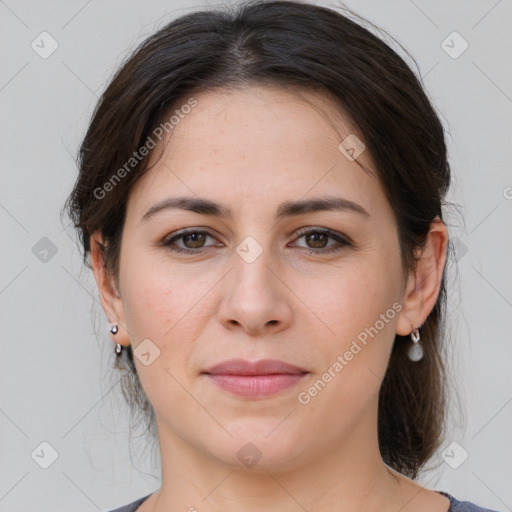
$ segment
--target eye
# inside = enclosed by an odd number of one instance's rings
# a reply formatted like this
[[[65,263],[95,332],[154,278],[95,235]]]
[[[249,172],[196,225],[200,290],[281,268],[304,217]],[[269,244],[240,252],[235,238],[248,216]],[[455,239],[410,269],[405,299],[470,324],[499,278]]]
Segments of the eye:
[[[184,230],[168,239],[163,242],[163,245],[176,252],[191,253],[199,252],[198,250],[209,246],[204,245],[207,237],[214,238],[207,232],[192,229]],[[175,244],[177,241],[185,245],[181,247]]]
[[[324,228],[310,228],[300,231],[297,240],[304,238],[308,245],[304,248],[309,249],[313,252],[325,253],[340,250],[345,246],[353,245],[346,238],[334,232]],[[331,239],[335,241],[335,243],[328,245],[328,240]]]

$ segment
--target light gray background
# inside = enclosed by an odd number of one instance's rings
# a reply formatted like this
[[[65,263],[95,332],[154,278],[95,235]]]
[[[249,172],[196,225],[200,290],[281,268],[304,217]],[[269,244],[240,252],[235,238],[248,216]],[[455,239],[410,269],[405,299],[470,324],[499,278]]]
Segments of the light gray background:
[[[68,1],[0,0],[0,53],[1,164],[0,215],[2,241],[0,283],[1,345],[0,391],[0,511],[79,511],[108,510],[158,489],[158,473],[141,438],[128,443],[128,416],[110,369],[114,355],[91,272],[83,268],[67,218],[62,226],[58,215],[78,173],[73,159],[98,97],[117,66],[135,45],[171,18],[204,5],[195,1],[77,0]],[[453,1],[399,0],[351,0],[345,4],[389,32],[410,51],[418,63],[428,91],[446,126],[454,181],[449,199],[461,206],[447,217],[456,252],[458,272],[450,267],[449,294],[452,358],[449,367],[461,390],[464,418],[451,406],[450,429],[442,449],[456,441],[470,457],[455,470],[443,460],[441,449],[433,461],[440,467],[422,474],[421,483],[497,510],[512,510],[512,394],[510,321],[512,317],[512,174],[510,170],[512,131],[511,25],[512,4],[510,0]],[[59,45],[53,54],[44,60],[30,46],[43,30],[49,32]],[[470,44],[467,50],[455,59],[447,54],[441,43],[455,30]],[[47,470],[39,465],[51,450],[40,443],[48,442],[59,456]],[[38,244],[43,237],[50,239],[57,252],[45,254]],[[99,340],[94,333],[94,323],[101,328]],[[457,51],[461,41],[448,42]]]

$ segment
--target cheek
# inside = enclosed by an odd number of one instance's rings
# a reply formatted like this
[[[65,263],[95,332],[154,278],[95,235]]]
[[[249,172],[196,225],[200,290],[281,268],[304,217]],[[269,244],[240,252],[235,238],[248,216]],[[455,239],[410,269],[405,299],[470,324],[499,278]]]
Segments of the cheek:
[[[173,354],[173,361],[177,360],[176,356],[181,352],[186,352],[187,348],[199,334],[205,321],[212,313],[208,301],[208,291],[212,289],[218,279],[216,274],[199,276],[179,267],[171,265],[160,257],[156,258],[150,252],[145,261],[134,258],[126,260],[125,289],[126,291],[123,302],[128,327],[134,338],[133,342],[135,347],[142,339],[150,338],[163,352],[170,348]]]
[[[356,336],[363,330],[376,322],[392,305],[398,296],[398,285],[391,269],[381,269],[370,260],[349,266],[327,280],[325,286],[316,288],[316,293],[307,295],[310,299],[306,302],[323,322],[327,334],[343,339]],[[329,327],[328,331],[325,326]]]
[[[326,293],[318,293],[317,298],[318,315],[334,333],[323,329],[328,335],[316,337],[315,358],[322,363],[317,365],[315,374],[305,387],[301,388],[303,400],[308,401],[307,405],[300,405],[304,410],[305,414],[326,419],[318,422],[323,428],[315,426],[316,434],[325,437],[326,425],[331,423],[333,432],[338,430],[349,431],[357,424],[358,419],[373,407],[378,397],[381,382],[386,370],[394,336],[394,326],[396,311],[392,306],[396,302],[394,292],[397,287],[392,276],[384,274],[374,267],[364,265],[356,271],[355,267],[331,284]],[[324,299],[325,295],[330,295],[330,302]]]
[[[157,340],[172,327],[172,323],[178,312],[179,303],[175,289],[165,277],[148,271],[144,272],[136,271],[130,273],[126,288],[128,292],[124,298],[124,304],[128,325],[132,334],[135,338],[135,345],[142,338],[148,337]]]
[[[185,374],[189,366],[189,360],[194,344],[194,337],[198,334],[193,330],[197,323],[197,311],[193,307],[195,295],[199,295],[199,290],[193,294],[187,293],[186,280],[167,270],[139,262],[136,265],[136,257],[126,261],[125,293],[123,303],[127,325],[131,335],[131,343],[138,375],[145,393],[156,411],[164,410],[171,404],[177,411],[190,406],[186,394],[178,383],[187,380]],[[137,356],[137,347],[148,338],[158,349],[149,344],[150,364],[146,365]]]
[[[337,366],[330,371],[337,375],[328,386],[331,390],[323,396],[326,400],[331,392],[337,395],[335,402],[345,404],[367,392],[373,394],[378,391],[379,381],[385,373],[395,334],[395,328],[401,279],[399,261],[393,251],[383,252],[372,252],[362,257],[355,263],[339,269],[330,279],[324,281],[325,286],[316,288],[316,294],[310,296],[310,309],[314,311],[322,322],[311,316],[324,334],[316,337],[316,346],[322,354],[321,359],[324,367],[319,369],[321,374],[338,362]],[[341,364],[337,356],[342,358]]]

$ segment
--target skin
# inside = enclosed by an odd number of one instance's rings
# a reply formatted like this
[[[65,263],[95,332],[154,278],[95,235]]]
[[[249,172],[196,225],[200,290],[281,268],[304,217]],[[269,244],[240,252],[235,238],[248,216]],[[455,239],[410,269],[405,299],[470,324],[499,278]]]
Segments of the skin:
[[[326,96],[311,92],[298,93],[264,85],[204,92],[194,96],[199,104],[178,124],[160,160],[138,181],[130,193],[122,239],[118,288],[106,272],[95,242],[101,241],[101,233],[93,233],[91,260],[105,314],[120,327],[113,340],[134,349],[148,337],[161,353],[148,367],[135,358],[142,385],[156,412],[162,463],[162,487],[139,507],[139,512],[187,510],[230,511],[340,511],[447,512],[449,499],[423,487],[386,466],[379,453],[377,437],[378,393],[396,334],[406,335],[425,322],[437,299],[446,258],[447,228],[438,218],[433,224],[416,271],[403,275],[396,220],[379,181],[339,152],[340,134],[357,133]],[[311,372],[297,385],[269,397],[253,399],[234,396],[216,386],[201,372],[217,362],[239,357],[251,360],[270,358],[287,361]],[[297,393],[308,389],[346,351],[360,332],[372,325],[397,301],[403,307],[325,387],[305,405],[298,402]],[[346,198],[366,208],[369,217],[351,211],[320,211],[277,220],[275,216],[279,203],[328,195]],[[142,222],[143,213],[163,199],[180,196],[208,198],[231,208],[234,218],[220,218],[178,209],[167,209]],[[193,254],[178,254],[162,244],[170,235],[190,226],[211,235],[197,241],[187,238],[175,241],[176,246],[197,251]],[[332,238],[316,240],[296,233],[303,228],[326,228],[350,238],[354,245],[340,245]],[[248,235],[255,239],[263,252],[249,264],[235,250]],[[250,441],[263,455],[251,469],[239,461],[237,452]],[[372,159],[366,150],[357,159],[372,170]],[[324,245],[340,249],[322,254]]]

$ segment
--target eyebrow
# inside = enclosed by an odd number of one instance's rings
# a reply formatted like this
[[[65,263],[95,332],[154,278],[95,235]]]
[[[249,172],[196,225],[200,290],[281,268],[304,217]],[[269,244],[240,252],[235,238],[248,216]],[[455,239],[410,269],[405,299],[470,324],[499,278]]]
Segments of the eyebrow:
[[[369,212],[362,206],[350,200],[343,198],[329,196],[296,201],[287,201],[278,206],[276,216],[278,220],[287,217],[322,211],[343,211],[356,213],[370,218]],[[232,218],[233,214],[229,208],[221,204],[205,198],[197,198],[177,197],[164,199],[153,206],[143,215],[141,221],[145,221],[162,211],[172,209],[179,209],[220,218]]]

